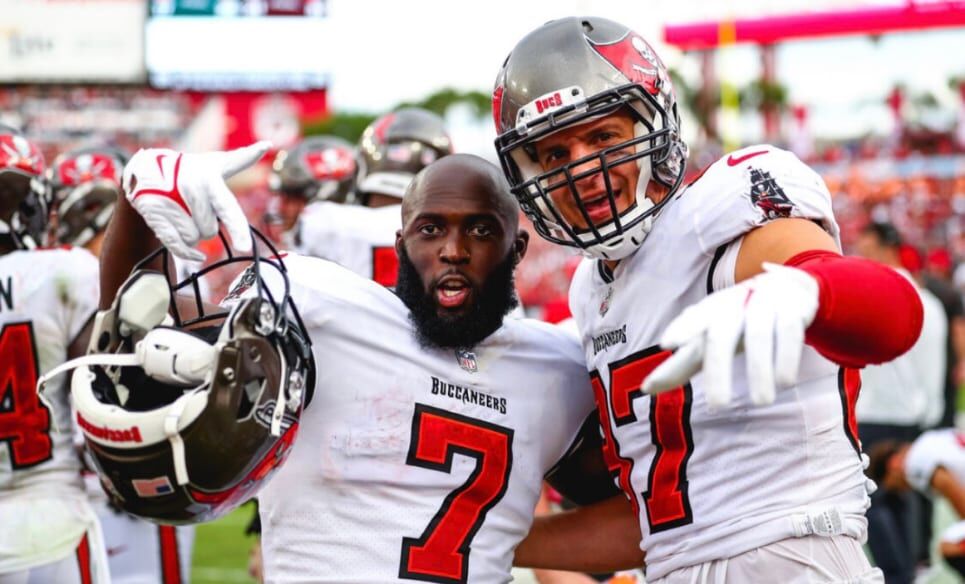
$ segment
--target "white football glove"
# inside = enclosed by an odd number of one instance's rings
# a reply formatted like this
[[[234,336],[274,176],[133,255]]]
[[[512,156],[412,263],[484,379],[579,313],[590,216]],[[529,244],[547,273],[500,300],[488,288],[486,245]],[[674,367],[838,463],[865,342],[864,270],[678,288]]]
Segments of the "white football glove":
[[[671,322],[660,339],[661,348],[677,350],[645,379],[642,390],[650,395],[681,386],[702,368],[707,402],[713,408],[728,404],[732,397],[732,371],[734,360],[742,341],[746,359],[750,398],[755,405],[772,403],[775,398],[775,386],[788,387],[796,382],[800,360],[805,341],[805,331],[815,317],[819,303],[819,286],[817,280],[802,270],[781,265],[764,263],[765,272],[729,288],[713,293],[703,300],[687,308]]]
[[[241,252],[249,252],[252,245],[248,222],[237,200],[224,180],[258,161],[272,147],[270,142],[263,141],[227,152],[183,153],[168,149],[141,149],[133,156],[124,169],[123,184],[127,199],[142,217],[165,247],[177,256],[187,260],[204,261],[204,254],[192,248],[201,240],[215,236],[218,231],[218,219],[224,224],[230,236],[233,248]]]

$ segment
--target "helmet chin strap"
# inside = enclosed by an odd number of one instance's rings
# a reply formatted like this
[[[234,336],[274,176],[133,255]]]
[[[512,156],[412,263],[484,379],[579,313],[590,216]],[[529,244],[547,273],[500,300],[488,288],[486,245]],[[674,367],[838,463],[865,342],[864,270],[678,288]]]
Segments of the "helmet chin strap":
[[[653,178],[652,173],[652,154],[635,161],[639,171],[636,185],[635,200],[642,213],[646,212],[656,204],[647,196],[647,191]],[[650,216],[643,220],[641,224],[641,230],[644,237],[651,231],[654,216]],[[634,136],[637,137],[648,132],[648,130],[644,124],[637,121],[634,125]],[[635,146],[638,153],[644,146],[644,142]],[[650,146],[654,140],[649,140],[645,146]]]
[[[79,357],[69,360],[55,367],[39,378],[36,387],[36,392],[39,399],[51,412],[57,411],[45,394],[46,385],[51,379],[67,371],[80,367],[91,365],[120,366],[131,366],[139,364],[137,354],[93,354]],[[55,415],[51,419],[54,425],[54,430],[59,431]]]
[[[281,425],[287,405],[285,388],[286,380],[282,375],[279,381],[281,385],[273,413],[270,425],[270,431],[271,435],[276,437],[281,435]],[[287,368],[284,355],[282,351],[278,351],[278,356],[282,364],[281,371],[284,372]]]
[[[638,180],[636,187],[636,202],[641,211],[645,213],[651,208],[655,206],[655,204],[646,193],[650,183],[650,172],[646,173],[647,180]],[[654,217],[653,215],[644,219],[641,224],[641,231],[645,237],[651,231]],[[650,156],[643,159],[648,165],[650,161]],[[643,172],[641,171],[640,178],[643,178]]]
[[[182,415],[188,402],[187,395],[183,395],[171,405],[165,418],[163,424],[165,434],[171,446],[175,471],[176,480],[178,485],[183,485],[188,483],[189,479],[186,462],[184,443],[179,430],[179,423]]]
[[[37,394],[42,396],[45,389],[46,384],[54,377],[69,370],[85,366],[93,365],[110,366],[133,366],[140,365],[140,360],[137,354],[131,353],[125,353],[121,354],[94,354],[78,357],[67,361],[57,366],[39,378],[37,384]]]

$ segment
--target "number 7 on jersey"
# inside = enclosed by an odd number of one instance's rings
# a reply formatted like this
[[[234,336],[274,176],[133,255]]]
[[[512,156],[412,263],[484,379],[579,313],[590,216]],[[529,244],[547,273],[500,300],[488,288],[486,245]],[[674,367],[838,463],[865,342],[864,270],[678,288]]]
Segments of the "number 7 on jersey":
[[[688,385],[651,397],[649,417],[652,442],[656,449],[649,471],[646,491],[642,493],[651,532],[658,532],[692,523],[693,519],[688,490],[687,465],[694,448],[690,422],[693,389]],[[640,389],[644,379],[672,353],[652,347],[609,364],[610,392],[606,393],[598,375],[591,375],[594,392],[601,415],[601,423],[604,433],[604,453],[612,472],[616,473],[621,487],[630,498],[637,511],[637,492],[631,481],[633,461],[621,456],[612,430],[638,421],[633,408],[634,400],[644,395]]]
[[[419,538],[403,537],[399,578],[451,584],[468,582],[469,555],[473,538],[482,526],[487,514],[502,498],[506,491],[512,466],[512,445],[514,433],[512,429],[422,404],[416,404],[407,464],[450,474],[454,455],[459,454],[477,459],[476,467],[465,483],[451,492]]]

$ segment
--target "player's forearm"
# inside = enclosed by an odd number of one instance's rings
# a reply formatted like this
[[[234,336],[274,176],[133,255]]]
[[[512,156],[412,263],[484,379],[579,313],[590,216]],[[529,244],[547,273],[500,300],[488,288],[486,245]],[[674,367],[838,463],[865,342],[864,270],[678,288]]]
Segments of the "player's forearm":
[[[913,346],[921,333],[923,321],[923,307],[917,291],[911,283],[894,269],[861,258],[845,257],[821,249],[801,253],[788,260],[786,264],[806,271],[819,282],[819,309],[807,331],[807,342],[831,361],[847,367],[859,367],[889,361],[905,353]]]
[[[137,263],[152,251],[159,247],[160,243],[138,213],[128,202],[125,197],[119,197],[110,222],[107,228],[100,257],[100,309],[107,309],[113,301],[116,293]],[[160,271],[161,267],[159,263],[151,267]]]
[[[807,331],[807,342],[827,358],[845,367],[859,367],[889,361],[909,350],[918,338],[922,326],[923,308],[915,287],[895,270],[865,259],[841,256],[833,239],[815,223],[801,219],[779,219],[754,230],[744,236],[735,267],[735,280],[740,281],[760,273],[764,262],[781,263],[803,270],[819,282],[819,309]]]
[[[536,518],[529,534],[517,548],[514,562],[517,566],[593,573],[606,572],[643,567],[644,555],[639,546],[641,537],[637,518],[628,500],[622,494],[599,503],[569,511]]]

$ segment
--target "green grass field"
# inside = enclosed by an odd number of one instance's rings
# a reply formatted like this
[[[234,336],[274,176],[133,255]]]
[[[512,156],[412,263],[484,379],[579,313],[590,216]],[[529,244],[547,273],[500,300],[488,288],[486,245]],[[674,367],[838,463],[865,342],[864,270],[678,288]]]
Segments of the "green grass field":
[[[252,506],[246,505],[220,520],[197,526],[192,563],[192,584],[234,584],[239,583],[254,584],[254,580],[249,577],[247,569],[249,551],[254,540],[252,536],[246,536],[244,532],[254,512]]]

